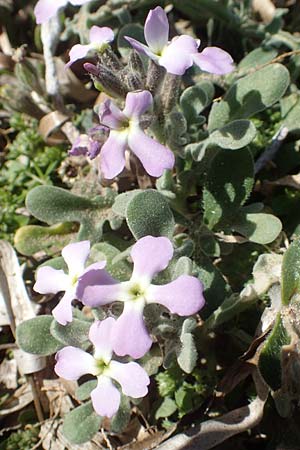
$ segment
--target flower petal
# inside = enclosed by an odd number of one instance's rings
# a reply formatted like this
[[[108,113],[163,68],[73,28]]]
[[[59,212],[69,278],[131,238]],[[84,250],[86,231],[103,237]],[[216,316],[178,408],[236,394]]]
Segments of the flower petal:
[[[49,266],[45,266],[38,269],[36,275],[36,282],[33,288],[37,292],[43,294],[51,294],[49,293],[55,294],[61,291],[65,291],[69,285],[69,278],[67,274],[65,274],[63,270],[58,270],[53,268]]]
[[[112,29],[108,27],[99,27],[95,25],[91,27],[89,36],[91,44],[92,43],[100,44],[112,42],[114,39],[114,33]]]
[[[124,168],[125,164],[125,152],[127,145],[127,132],[119,132],[112,129],[107,140],[102,147],[100,155],[100,168],[104,178],[108,179],[112,179],[120,173],[121,173]]]
[[[69,271],[70,276],[78,275],[77,276],[81,275],[84,270],[85,263],[89,255],[90,249],[90,243],[87,239],[86,241],[82,241],[74,243],[69,244],[63,248],[62,252],[62,256],[67,264]]]
[[[71,346],[67,346],[58,352],[55,357],[56,363],[54,369],[57,375],[68,380],[77,380],[82,376],[88,373],[94,374],[94,359],[91,355],[80,349]]]
[[[175,280],[168,284],[159,286],[153,285],[150,286],[147,291],[147,303],[159,303],[166,307],[171,313],[175,313],[182,316],[188,316],[196,313],[204,306],[205,302],[203,295],[203,284],[195,277],[187,275],[182,275]]]
[[[77,60],[85,58],[89,51],[93,49],[92,45],[90,44],[85,45],[77,44],[70,49],[69,56],[70,59],[66,66],[67,67],[71,66]]]
[[[128,119],[118,107],[110,100],[105,100],[100,106],[98,111],[100,123],[112,129],[118,130],[124,128],[124,123],[128,123]]]
[[[88,153],[90,144],[90,137],[86,134],[82,134],[76,138],[71,148],[68,153],[72,156],[76,156],[85,155]]]
[[[82,274],[83,276],[86,272],[90,271],[101,270],[106,266],[106,262],[107,261],[104,260],[91,264],[85,268]],[[79,278],[81,278],[80,276]]]
[[[156,62],[158,62],[159,57],[154,53],[150,50],[150,48],[133,38],[128,36],[124,36],[124,37],[137,52],[143,54],[147,56],[151,59]]]
[[[234,69],[233,60],[229,53],[217,47],[207,47],[200,53],[193,55],[194,64],[198,65],[201,70],[211,73],[215,74],[220,75],[226,74],[232,72]]]
[[[116,321],[113,317],[109,317],[102,321],[95,321],[90,328],[89,333],[89,339],[93,344],[95,348],[95,353],[94,355],[96,359],[103,358],[107,364],[111,359],[113,351],[113,334]]]
[[[155,140],[146,135],[137,125],[131,127],[128,137],[128,146],[135,154],[138,157],[148,174],[154,177],[160,177],[166,169],[172,169],[175,162],[175,158],[173,152],[169,149]]]
[[[59,9],[67,4],[67,0],[39,0],[36,5],[34,9],[34,13],[36,17],[36,20],[37,24],[41,24],[47,22],[50,18],[54,16]]]
[[[192,54],[197,53],[198,48],[198,44],[196,40],[190,36],[186,35],[181,35],[181,36],[174,38],[171,42],[165,49],[159,59],[159,65],[163,66],[169,73],[177,75],[183,75],[187,69],[193,65],[193,61]]]
[[[98,377],[98,384],[96,388],[91,392],[91,397],[93,406],[96,412],[101,416],[111,417],[118,411],[121,397],[120,393],[116,387],[115,387],[110,378],[102,375]]]
[[[128,117],[138,118],[147,111],[153,102],[153,98],[150,92],[145,90],[140,92],[131,92],[127,94],[126,99],[126,104],[123,113]]]
[[[76,291],[76,295],[82,302],[82,303],[93,307],[110,303],[119,299],[122,292],[121,286],[122,285],[115,280],[104,270],[89,270],[82,275],[79,279]]]
[[[115,331],[114,338],[114,351],[117,355],[122,356],[129,355],[136,359],[141,358],[150,348],[152,344],[152,341],[146,328],[143,318],[143,314],[144,302],[132,301],[128,301],[124,303],[124,310],[117,320],[114,331]]]
[[[145,236],[137,241],[132,248],[131,254],[134,264],[132,279],[146,278],[150,281],[157,273],[165,269],[168,265],[173,255],[173,248],[169,239],[165,237],[161,237]]]
[[[121,386],[122,390],[124,394],[131,397],[136,398],[144,397],[148,392],[147,386],[151,383],[148,375],[144,369],[138,364],[136,362],[122,363],[113,360],[110,364],[110,376],[118,382]]]
[[[167,16],[164,10],[159,6],[154,9],[149,11],[144,27],[144,31],[145,39],[147,43],[151,50],[155,53],[160,53],[167,44],[168,43],[169,27]]]
[[[68,323],[72,322],[72,302],[76,297],[73,291],[66,291],[64,295],[59,302],[56,307],[52,310],[52,314],[57,322],[64,326]]]

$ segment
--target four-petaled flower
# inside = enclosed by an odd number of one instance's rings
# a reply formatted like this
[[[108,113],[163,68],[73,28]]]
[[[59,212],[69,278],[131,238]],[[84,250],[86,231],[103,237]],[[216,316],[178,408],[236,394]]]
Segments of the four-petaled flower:
[[[91,393],[92,404],[95,410],[99,415],[110,417],[116,413],[120,404],[120,393],[117,387],[113,384],[112,380],[115,380],[121,387],[123,393],[128,396],[135,398],[143,397],[148,393],[149,377],[143,368],[135,362],[123,363],[112,360],[116,322],[114,318],[107,318],[101,322],[99,321],[94,322],[89,331],[89,338],[95,348],[94,356],[78,348],[70,346],[64,348],[57,353],[56,358],[55,372],[60,376],[68,380],[76,380],[85,374],[91,374],[97,377],[98,381],[97,386]]]
[[[67,5],[68,2],[75,6],[80,6],[92,0],[39,0],[35,6],[34,11],[36,18],[37,24],[41,24],[46,22],[54,16],[59,9]]]
[[[127,36],[125,37],[135,50],[146,55],[157,64],[165,68],[169,73],[177,75],[183,75],[187,69],[195,63],[202,70],[215,74],[223,75],[230,72],[234,69],[232,57],[223,50],[217,47],[208,47],[199,53],[198,48],[201,42],[188,35],[183,35],[173,38],[170,42],[168,41],[169,31],[169,25],[166,12],[159,6],[149,12],[145,22],[144,31],[145,39],[148,45],[148,47],[135,39]]]
[[[147,352],[152,345],[152,341],[146,328],[143,317],[143,311],[146,304],[158,303],[166,307],[170,312],[183,316],[187,316],[197,312],[204,306],[203,289],[202,283],[195,277],[187,275],[182,275],[172,282],[165,285],[157,285],[151,284],[152,278],[159,272],[166,268],[173,255],[173,248],[170,240],[165,237],[158,237],[146,236],[137,241],[131,251],[131,256],[135,266],[130,281],[118,283],[111,277],[103,276],[104,271],[86,271],[79,281],[77,291],[78,298],[85,304],[91,306],[98,306],[117,301],[124,302],[124,308],[114,327],[115,338],[114,343],[114,352],[120,356],[129,355],[135,358],[140,358]]]
[[[67,67],[74,63],[76,60],[84,58],[87,54],[91,51],[102,53],[114,39],[114,33],[110,27],[104,27],[92,26],[90,30],[89,37],[90,43],[86,45],[77,44],[72,47],[69,53],[70,61],[66,65]]]
[[[100,123],[110,128],[110,132],[109,137],[102,148],[100,156],[100,164],[103,175],[106,179],[111,179],[118,175],[123,169],[125,165],[125,152],[127,145],[141,162],[148,174],[154,177],[160,177],[163,173],[165,169],[172,169],[174,165],[175,161],[174,155],[171,150],[145,134],[140,127],[140,116],[148,110],[152,104],[153,100],[151,93],[147,91],[131,92],[127,94],[125,106],[123,111],[114,105],[111,100],[106,100],[101,106],[99,110]]]
[[[43,266],[37,270],[36,282],[33,288],[36,292],[43,294],[55,294],[61,291],[65,291],[64,295],[58,304],[53,310],[52,313],[55,318],[60,324],[65,325],[72,320],[72,300],[76,299],[76,291],[79,279],[86,272],[84,271],[95,269],[97,271],[105,267],[106,262],[102,261],[91,265],[84,269],[85,263],[89,255],[90,249],[90,241],[80,241],[82,242],[72,243],[63,248],[62,255],[68,267],[69,273],[67,274],[62,270],[58,270],[48,266]]]

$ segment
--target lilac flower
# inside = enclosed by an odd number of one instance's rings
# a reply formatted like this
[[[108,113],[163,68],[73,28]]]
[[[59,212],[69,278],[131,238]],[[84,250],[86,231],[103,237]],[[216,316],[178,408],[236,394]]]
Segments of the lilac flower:
[[[146,236],[136,242],[131,251],[134,267],[131,280],[119,283],[111,277],[104,279],[102,274],[98,271],[86,271],[78,283],[77,295],[85,305],[98,306],[117,301],[124,302],[124,308],[114,327],[114,352],[120,356],[129,355],[136,359],[142,357],[151,347],[152,341],[146,328],[143,318],[143,311],[146,304],[158,303],[166,307],[170,312],[183,316],[191,315],[199,311],[204,306],[203,289],[202,283],[197,278],[187,275],[182,275],[172,282],[165,285],[154,285],[150,282],[156,274],[166,268],[173,255],[173,248],[171,242],[165,237],[158,237]]]
[[[97,377],[98,381],[97,387],[91,393],[92,404],[95,410],[99,415],[110,417],[116,413],[120,404],[120,394],[119,390],[111,380],[115,380],[121,387],[123,393],[128,396],[135,398],[140,398],[147,394],[150,381],[148,375],[140,365],[135,362],[123,363],[112,360],[114,335],[116,326],[116,321],[112,318],[108,318],[101,322],[97,321],[90,327],[89,338],[95,348],[94,356],[78,348],[70,346],[64,348],[57,353],[56,358],[55,372],[59,376],[69,380],[77,380],[83,375],[88,373]]]
[[[62,255],[69,269],[69,273],[67,274],[62,270],[57,270],[49,266],[43,266],[37,270],[36,282],[33,288],[36,292],[43,294],[55,294],[61,291],[65,291],[64,295],[57,306],[53,309],[52,313],[55,318],[60,324],[65,325],[72,320],[72,300],[76,299],[76,292],[78,281],[85,271],[95,269],[99,274],[99,270],[104,268],[106,262],[104,261],[90,265],[88,268],[84,269],[85,263],[89,255],[90,249],[90,241],[80,241],[82,242],[72,243],[66,246],[62,251]]]
[[[110,128],[109,138],[102,147],[100,158],[101,169],[105,178],[112,179],[122,171],[125,165],[125,150],[127,146],[131,149],[134,154],[138,157],[145,169],[151,176],[160,177],[165,169],[169,169],[173,168],[175,160],[173,153],[169,149],[145,134],[139,126],[140,116],[151,106],[153,101],[150,91],[129,92],[126,98],[125,109],[122,111],[111,102],[111,100],[106,100],[101,106],[99,112],[100,122],[104,125]]]
[[[41,24],[46,22],[54,16],[59,9],[67,5],[68,0],[39,0],[36,5],[34,9],[34,13],[36,17],[37,24]],[[72,5],[76,6],[83,5],[91,0],[69,0]]]
[[[86,155],[91,159],[95,159],[99,154],[101,150],[104,140],[105,140],[107,128],[102,126],[92,127],[89,131],[88,129],[88,134],[82,134],[76,138],[70,150],[69,151],[69,155],[74,156]]]
[[[70,61],[65,65],[68,67],[73,64],[76,60],[84,58],[90,51],[95,51],[101,53],[108,47],[109,43],[114,40],[114,33],[110,27],[104,27],[93,26],[90,30],[89,37],[90,43],[86,45],[77,44],[72,47],[69,53]]]
[[[233,61],[230,55],[222,49],[215,47],[208,47],[202,52],[198,54],[198,48],[201,42],[187,35],[177,36],[168,43],[169,25],[166,13],[159,5],[154,10],[150,10],[145,22],[144,33],[148,47],[133,38],[126,36],[125,37],[135,50],[146,55],[157,64],[164,67],[169,73],[177,75],[183,75],[188,68],[195,64],[205,71],[216,74],[225,74],[233,71]]]

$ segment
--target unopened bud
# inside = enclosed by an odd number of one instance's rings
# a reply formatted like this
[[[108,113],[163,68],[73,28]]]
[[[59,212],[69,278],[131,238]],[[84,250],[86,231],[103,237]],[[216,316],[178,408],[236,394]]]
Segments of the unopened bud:
[[[124,98],[129,90],[125,84],[110,70],[104,66],[100,66],[96,67],[95,65],[89,63],[85,63],[84,67],[92,76],[95,86],[99,91],[107,93],[109,96],[118,97]]]

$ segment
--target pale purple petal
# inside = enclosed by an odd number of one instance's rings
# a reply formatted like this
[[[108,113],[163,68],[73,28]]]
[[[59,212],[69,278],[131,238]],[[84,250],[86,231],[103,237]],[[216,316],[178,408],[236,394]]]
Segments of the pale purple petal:
[[[102,143],[98,142],[100,141],[96,141],[92,139],[91,138],[89,149],[87,155],[88,153],[88,156],[91,160],[96,158],[100,153],[102,147]]]
[[[124,168],[125,164],[125,152],[127,145],[127,132],[120,132],[112,130],[106,142],[103,144],[100,155],[100,168],[104,178],[108,179],[112,179],[122,172]]]
[[[89,149],[90,143],[90,137],[86,134],[82,134],[76,138],[71,148],[68,153],[69,153],[69,155],[75,156],[86,155]]]
[[[217,47],[207,47],[200,53],[193,55],[194,64],[198,65],[201,70],[211,73],[215,74],[220,75],[226,74],[232,72],[234,69],[233,60],[231,56],[225,51]]]
[[[143,54],[147,56],[155,62],[158,62],[159,58],[156,54],[151,51],[147,46],[141,43],[135,39],[131,37],[127,36],[124,36],[124,37],[137,52]]]
[[[137,241],[132,248],[131,254],[134,264],[134,268],[132,278],[137,280],[141,277],[143,278],[147,277],[149,281],[159,272],[165,269],[168,265],[173,255],[173,248],[169,239],[165,237],[161,237],[145,236]]]
[[[93,406],[96,412],[101,416],[111,417],[118,411],[121,397],[120,393],[116,387],[115,387],[110,378],[103,376],[98,377],[98,384],[96,388],[91,392],[91,397]]]
[[[73,64],[77,60],[85,58],[89,51],[93,49],[92,48],[91,44],[83,45],[79,44],[75,44],[71,49],[69,53],[69,57],[70,59],[68,63],[67,62],[66,67],[68,67]]]
[[[128,119],[123,113],[112,101],[108,99],[101,104],[99,108],[99,117],[100,123],[112,129],[118,130],[124,128],[124,125],[128,124]]]
[[[89,255],[90,249],[90,242],[88,240],[69,244],[63,248],[62,252],[62,256],[64,259],[68,267],[70,275],[77,275],[77,276],[81,275],[84,270],[85,263]]]
[[[121,386],[122,390],[124,394],[131,397],[136,398],[144,397],[148,392],[147,386],[151,383],[148,375],[144,369],[138,364],[136,362],[122,363],[113,360],[110,364],[110,376],[118,382]]]
[[[54,16],[59,9],[67,4],[67,0],[39,0],[36,5],[34,9],[34,13],[36,17],[36,20],[37,24],[41,24],[47,22],[50,18]]]
[[[115,280],[104,270],[90,270],[86,272],[79,278],[76,293],[77,297],[86,305],[94,307],[95,306],[104,305],[120,299],[120,296],[122,292],[121,284]]]
[[[181,35],[181,36],[174,38],[171,42],[165,49],[162,55],[159,59],[159,65],[163,66],[169,73],[177,75],[183,75],[187,69],[193,65],[193,59],[192,55],[197,52],[198,44],[196,40],[190,36],[186,35]]]
[[[128,146],[135,154],[141,162],[144,168],[148,174],[154,177],[160,177],[166,169],[172,169],[175,163],[175,158],[172,151],[163,145],[148,136],[136,125],[131,127],[130,132],[128,135]]]
[[[169,27],[167,16],[164,10],[159,6],[149,12],[144,26],[144,31],[145,39],[151,50],[155,53],[160,53],[167,44],[168,43]]]
[[[59,302],[56,307],[52,310],[52,314],[57,322],[64,326],[68,323],[72,322],[72,302],[76,297],[74,293],[74,291],[66,291],[64,295]]]
[[[115,326],[114,345],[114,351],[117,355],[122,356],[128,355],[135,359],[141,358],[150,348],[152,344],[152,341],[146,328],[143,318],[143,304],[138,303],[138,301],[128,301],[124,303],[124,309],[117,321]]]
[[[96,140],[86,134],[82,134],[77,138],[76,138],[71,148],[68,153],[72,156],[88,155],[90,159],[94,159],[100,153],[102,145],[103,144]]]
[[[90,38],[90,42],[94,44],[100,44],[112,42],[114,39],[114,33],[111,28],[107,27],[99,27],[95,25],[91,27],[89,36]]]
[[[91,355],[80,349],[71,346],[67,346],[58,352],[55,357],[56,363],[54,369],[57,375],[68,380],[77,380],[82,376],[88,373],[94,374],[94,359]]]
[[[98,270],[102,270],[106,265],[106,261],[104,260],[92,264],[86,267],[83,272],[80,278],[87,272],[92,271]]]
[[[131,92],[127,94],[125,108],[122,112],[128,117],[139,118],[143,114],[151,107],[153,102],[153,98],[150,92],[145,90],[140,92]]]
[[[96,352],[95,357],[99,359],[102,358],[106,359],[106,358],[110,361],[113,351],[113,337],[114,329],[116,321],[114,318],[110,317],[102,321],[95,321],[92,325],[89,331],[89,339],[93,344],[95,348]]]
[[[69,285],[69,278],[67,274],[65,274],[63,270],[58,270],[53,268],[49,266],[40,267],[37,271],[36,276],[36,282],[32,288],[37,292],[43,294],[55,294],[61,291],[65,291]]]
[[[183,275],[170,283],[158,286],[152,285],[147,289],[147,303],[158,303],[166,307],[171,312],[183,316],[191,315],[196,313],[204,306],[205,302],[203,295],[203,284],[195,277],[187,275]]]

